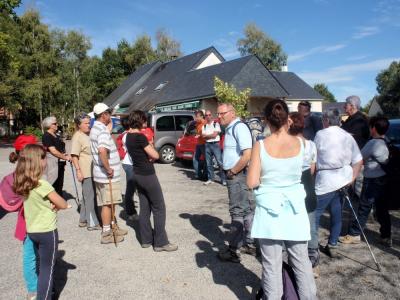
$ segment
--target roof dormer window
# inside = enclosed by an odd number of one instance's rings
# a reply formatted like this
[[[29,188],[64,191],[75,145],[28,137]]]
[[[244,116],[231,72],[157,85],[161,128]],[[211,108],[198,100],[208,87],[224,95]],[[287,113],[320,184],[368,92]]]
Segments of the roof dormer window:
[[[136,92],[136,95],[140,95],[145,91],[147,87],[146,86],[141,88]]]
[[[153,90],[157,91],[162,90],[160,89],[164,88],[165,85],[167,85],[168,81],[166,81],[161,83]]]

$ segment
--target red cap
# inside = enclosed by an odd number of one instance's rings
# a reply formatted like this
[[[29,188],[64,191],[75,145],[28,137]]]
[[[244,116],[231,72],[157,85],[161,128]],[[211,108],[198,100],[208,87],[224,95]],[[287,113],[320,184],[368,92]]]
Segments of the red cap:
[[[26,145],[31,144],[37,144],[37,140],[36,136],[32,135],[22,135],[18,136],[14,143],[14,147],[16,151],[21,151]]]

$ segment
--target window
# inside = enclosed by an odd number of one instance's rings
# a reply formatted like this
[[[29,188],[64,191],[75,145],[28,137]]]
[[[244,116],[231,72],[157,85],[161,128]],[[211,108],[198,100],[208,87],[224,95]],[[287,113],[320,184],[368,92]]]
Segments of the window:
[[[179,115],[175,116],[176,131],[183,131],[185,128],[188,122],[192,121],[193,119],[193,117],[189,115]]]
[[[161,90],[166,84],[167,86],[168,81],[166,81],[161,83],[153,90],[157,91]]]
[[[147,87],[146,86],[141,88],[136,92],[136,95],[140,95],[145,91]]]
[[[156,130],[159,131],[175,131],[174,119],[173,116],[164,116],[157,119],[156,126]]]

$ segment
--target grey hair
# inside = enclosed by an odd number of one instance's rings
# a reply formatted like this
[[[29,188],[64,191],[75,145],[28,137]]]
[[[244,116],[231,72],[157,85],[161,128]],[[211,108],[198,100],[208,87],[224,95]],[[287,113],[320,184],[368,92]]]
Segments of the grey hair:
[[[330,126],[339,126],[341,125],[339,112],[337,109],[333,109],[328,111],[323,114],[323,119],[327,121]]]
[[[51,125],[57,121],[56,117],[52,116],[48,116],[50,117],[46,117],[42,122],[42,126],[44,130],[48,130],[51,126]]]
[[[353,95],[346,98],[346,103],[353,105],[357,110],[359,110],[361,106],[361,101],[359,97],[355,95]]]

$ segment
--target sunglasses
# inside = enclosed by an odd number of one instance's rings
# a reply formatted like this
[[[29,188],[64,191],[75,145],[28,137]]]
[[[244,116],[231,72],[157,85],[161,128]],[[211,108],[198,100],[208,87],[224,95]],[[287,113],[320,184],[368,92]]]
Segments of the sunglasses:
[[[56,122],[54,123],[51,124],[53,125],[57,125],[59,123]]]

